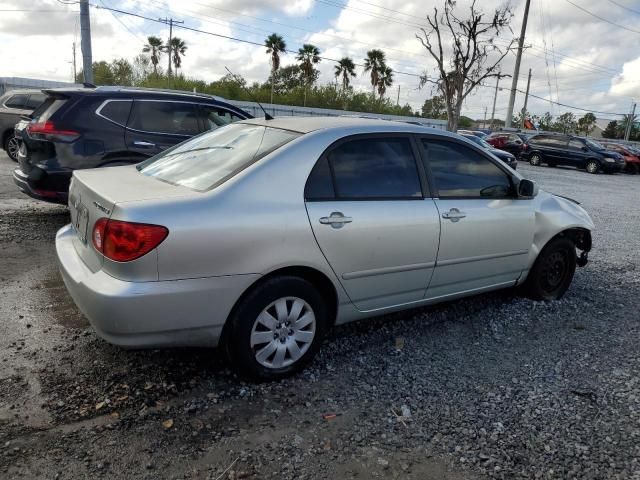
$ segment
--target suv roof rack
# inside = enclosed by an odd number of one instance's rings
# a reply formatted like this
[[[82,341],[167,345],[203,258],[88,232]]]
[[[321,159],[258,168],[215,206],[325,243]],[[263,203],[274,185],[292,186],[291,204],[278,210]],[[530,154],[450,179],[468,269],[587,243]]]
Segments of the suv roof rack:
[[[137,92],[158,93],[176,95],[193,96],[224,101],[224,98],[217,96],[204,93],[192,92],[180,90],[141,87],[125,86],[98,86],[95,90],[103,92]]]

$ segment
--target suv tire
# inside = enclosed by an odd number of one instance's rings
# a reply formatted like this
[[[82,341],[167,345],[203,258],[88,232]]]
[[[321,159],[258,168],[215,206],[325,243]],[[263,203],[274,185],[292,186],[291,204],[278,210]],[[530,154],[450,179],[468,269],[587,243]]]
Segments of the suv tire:
[[[600,169],[600,165],[597,160],[591,159],[589,160],[588,160],[585,166],[586,171],[589,173],[593,174],[597,174]]]
[[[529,163],[533,166],[541,166],[542,162],[542,158],[540,154],[539,153],[535,153],[531,155]]]
[[[576,246],[571,240],[565,237],[560,237],[550,241],[539,254],[523,286],[524,294],[534,300],[542,300],[546,301],[560,299],[567,290],[571,283],[576,269]]]
[[[19,161],[18,160],[18,153],[20,145],[18,139],[16,138],[13,129],[7,133],[6,132],[3,144],[3,148],[11,160],[15,162]]]
[[[230,329],[225,335],[225,345],[230,361],[246,375],[257,380],[274,380],[291,375],[299,371],[311,361],[318,351],[329,324],[327,304],[319,291],[307,280],[292,276],[284,276],[271,279],[253,289],[241,301],[230,318]]]

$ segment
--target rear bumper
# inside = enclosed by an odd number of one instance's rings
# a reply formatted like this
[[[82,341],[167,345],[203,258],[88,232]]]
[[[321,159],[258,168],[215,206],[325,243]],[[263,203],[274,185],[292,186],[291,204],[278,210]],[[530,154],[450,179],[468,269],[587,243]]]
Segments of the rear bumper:
[[[60,271],[66,287],[77,306],[88,319],[98,335],[109,343],[132,348],[147,348],[181,346],[217,346],[225,323],[236,301],[249,286],[259,278],[258,274],[166,281],[142,282],[130,282],[117,279],[102,271],[92,272],[77,254],[73,242],[75,234],[70,224],[58,231],[56,238],[56,250]]]
[[[29,174],[25,174],[20,168],[14,170],[13,175],[14,182],[21,191],[33,198],[44,201],[61,204],[67,204],[68,198],[68,187],[71,177],[71,172],[64,172],[48,173],[43,170],[34,168]],[[66,185],[66,189],[60,187]]]

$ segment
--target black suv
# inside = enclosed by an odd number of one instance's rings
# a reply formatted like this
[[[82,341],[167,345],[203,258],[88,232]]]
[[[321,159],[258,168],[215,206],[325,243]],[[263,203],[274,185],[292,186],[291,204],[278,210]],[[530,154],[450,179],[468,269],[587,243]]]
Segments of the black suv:
[[[23,192],[35,198],[57,203],[67,203],[69,183],[74,169],[105,167],[137,163],[202,132],[214,129],[237,120],[252,118],[249,114],[213,96],[186,92],[120,87],[90,87],[43,90],[47,95],[45,102],[33,113],[31,122],[21,122],[16,127],[16,136],[22,141],[18,154],[19,168],[14,171],[14,181]]]
[[[601,171],[608,173],[620,172],[624,166],[624,158],[619,154],[609,150],[597,142],[587,138],[561,134],[540,134],[528,139],[528,148],[522,152],[521,157],[529,161],[531,165],[538,166],[544,163],[551,167],[558,165],[566,165],[584,169],[590,173],[597,173]]]

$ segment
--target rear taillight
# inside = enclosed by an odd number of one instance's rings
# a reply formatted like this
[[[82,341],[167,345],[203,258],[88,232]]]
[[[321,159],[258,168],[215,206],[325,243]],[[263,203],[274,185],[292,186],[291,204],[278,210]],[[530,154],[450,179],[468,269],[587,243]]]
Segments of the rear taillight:
[[[526,150],[528,148],[528,144],[524,143],[522,146],[522,150]]]
[[[169,232],[167,228],[163,226],[111,220],[102,217],[94,224],[92,239],[95,249],[111,260],[122,262],[132,261],[143,256],[158,246],[167,236]]]
[[[30,123],[26,128],[28,135],[35,139],[54,140],[58,141],[71,142],[77,139],[81,135],[77,131],[58,128],[56,126],[52,121],[42,122]]]

